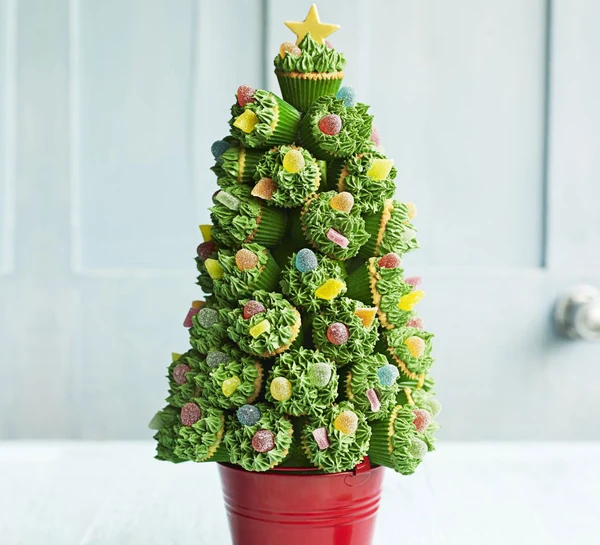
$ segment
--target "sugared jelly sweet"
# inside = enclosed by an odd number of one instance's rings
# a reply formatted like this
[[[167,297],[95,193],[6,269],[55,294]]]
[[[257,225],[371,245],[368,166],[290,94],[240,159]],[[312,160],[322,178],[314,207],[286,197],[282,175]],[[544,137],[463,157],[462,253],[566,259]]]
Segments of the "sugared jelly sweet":
[[[296,256],[294,263],[295,268],[302,273],[307,273],[316,269],[318,265],[318,261],[315,253],[311,250],[307,248],[302,248],[304,249],[299,250]]]
[[[217,350],[212,350],[207,354],[206,359],[206,363],[208,367],[213,369],[217,367],[223,363],[227,363],[231,358],[224,352]]]
[[[197,248],[197,254],[202,262],[206,261],[216,250],[216,244],[212,241],[208,241],[200,243]]]
[[[318,127],[320,131],[324,134],[328,136],[334,136],[340,133],[342,128],[342,121],[340,117],[336,114],[328,114],[321,118],[318,123]]]
[[[186,374],[192,369],[186,364],[177,364],[173,370],[172,375],[174,382],[179,385],[184,385],[187,381]]]
[[[335,345],[342,345],[349,340],[350,333],[348,328],[345,324],[338,322],[334,322],[328,326],[326,334],[327,338],[329,342]]]
[[[259,122],[258,116],[250,109],[246,109],[243,113],[236,118],[233,124],[235,127],[248,134],[251,133]]]
[[[241,384],[240,377],[234,376],[223,381],[222,386],[222,392],[225,397],[229,397],[235,393],[235,392]]]
[[[371,327],[375,318],[377,311],[377,307],[371,308],[357,308],[354,313],[354,314],[360,318],[365,328],[369,328]]]
[[[373,161],[369,169],[366,174],[370,178],[377,181],[384,180],[387,178],[392,168],[394,163],[392,159],[383,159],[377,158],[373,160]]]
[[[253,252],[247,249],[243,248],[238,250],[235,257],[235,261],[237,266],[240,271],[250,270],[255,268],[258,264],[259,259],[257,255]]]
[[[330,445],[327,431],[325,427],[321,427],[313,430],[312,434],[315,441],[320,450],[326,450]]]
[[[378,147],[381,145],[381,139],[378,130],[373,124],[370,138],[373,143]]]
[[[408,228],[405,228],[401,236],[403,242],[408,243],[414,239],[416,238],[416,231],[412,229]]]
[[[330,364],[323,362],[316,362],[311,365],[308,370],[308,377],[312,385],[318,388],[321,388],[327,386],[331,380],[333,372],[333,370]]]
[[[245,85],[241,85],[236,92],[238,105],[242,107],[246,106],[248,103],[252,103],[256,100],[254,98],[255,90],[251,86]]]
[[[407,294],[402,296],[398,304],[398,309],[405,311],[409,311],[413,310],[416,305],[422,300],[425,294],[422,290],[415,290]]]
[[[384,268],[397,268],[401,266],[402,262],[401,258],[395,253],[388,253],[381,257],[378,261],[379,267]]]
[[[399,370],[395,365],[387,364],[379,368],[378,368],[376,372],[379,379],[380,384],[385,387],[389,387],[393,385],[399,376]]]
[[[294,173],[298,173],[303,169],[305,165],[305,161],[304,157],[300,151],[296,149],[290,149],[285,155],[282,162],[283,167],[287,172]]]
[[[212,235],[212,225],[210,224],[201,224],[200,226],[199,224],[199,229],[203,238],[205,242],[211,241],[213,240]]]
[[[421,330],[425,329],[424,328],[424,322],[423,318],[419,317],[415,317],[411,319],[406,323],[406,327],[412,327]]]
[[[326,237],[332,242],[342,248],[347,248],[349,244],[349,240],[344,235],[340,233],[336,230],[330,227],[326,233]]]
[[[211,152],[213,156],[217,162],[222,163],[221,155],[224,153],[231,147],[230,143],[224,140],[216,140],[211,146]]]
[[[196,320],[201,327],[207,329],[219,322],[219,313],[217,310],[210,308],[201,308],[197,314]]]
[[[365,394],[370,404],[371,410],[373,412],[378,412],[381,407],[381,403],[377,394],[376,389],[370,388],[366,390]]]
[[[253,448],[256,452],[263,453],[271,451],[275,448],[275,437],[273,433],[268,430],[263,429],[257,431],[254,435],[251,442]]]
[[[280,401],[285,401],[289,399],[292,395],[292,385],[290,381],[284,377],[275,377],[271,382],[270,387],[270,391],[271,395],[275,400]]]
[[[344,410],[338,415],[334,421],[334,427],[343,434],[350,435],[354,434],[356,432],[358,425],[358,418],[357,414],[352,411],[348,410]]]
[[[422,357],[425,351],[425,343],[423,339],[419,337],[415,336],[411,336],[404,341],[404,343],[413,357],[418,358]]]
[[[412,288],[417,288],[421,285],[422,281],[422,277],[420,276],[412,276],[404,279],[407,284],[409,284],[414,287]]]
[[[356,93],[355,89],[351,86],[343,86],[337,91],[336,98],[343,100],[346,107],[352,107],[356,105]]]
[[[199,311],[199,309],[192,307],[191,307],[188,312],[184,320],[183,325],[185,327],[189,329],[189,328],[193,327],[193,323],[192,319],[194,315],[196,315]]]
[[[427,410],[423,409],[413,409],[414,418],[413,422],[416,428],[417,432],[421,433],[426,430],[429,425],[430,425],[432,420],[431,415]]]
[[[261,303],[255,300],[251,300],[244,304],[243,311],[243,318],[247,320],[253,316],[257,314],[264,313],[266,310],[265,306]]]
[[[351,211],[354,205],[354,198],[352,194],[348,192],[344,191],[333,196],[330,200],[330,206],[335,210],[347,213]]]
[[[428,448],[425,442],[418,438],[414,437],[411,441],[410,445],[408,449],[409,454],[415,458],[419,459],[423,459],[428,452]]]
[[[204,263],[207,271],[210,277],[214,280],[219,280],[223,278],[224,272],[222,267],[218,260],[211,258],[207,258]]]
[[[262,334],[270,331],[271,325],[269,321],[265,319],[249,328],[249,333],[253,338],[257,338]]]
[[[277,184],[270,178],[264,177],[259,180],[251,191],[251,195],[260,198],[264,200],[271,200],[274,193],[277,189]]]
[[[408,216],[410,220],[414,219],[417,215],[417,208],[416,204],[412,202],[407,202],[406,205],[408,212]]]
[[[199,406],[194,403],[190,402],[183,405],[180,415],[181,419],[182,425],[187,427],[191,426],[200,420],[202,412]]]
[[[315,297],[319,299],[330,301],[336,297],[344,290],[346,286],[345,282],[338,279],[329,278],[328,280],[315,290]]]
[[[233,195],[225,191],[221,190],[214,195],[214,200],[231,210],[235,211],[239,210],[240,206],[240,200]]]
[[[242,425],[247,426],[252,426],[256,424],[260,419],[262,415],[260,411],[256,406],[247,404],[237,409],[236,414],[237,419]]]

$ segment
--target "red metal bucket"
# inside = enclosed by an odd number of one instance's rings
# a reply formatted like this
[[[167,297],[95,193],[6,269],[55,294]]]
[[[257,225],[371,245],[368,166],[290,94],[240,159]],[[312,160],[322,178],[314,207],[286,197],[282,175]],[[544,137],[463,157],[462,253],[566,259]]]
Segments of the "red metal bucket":
[[[233,545],[371,545],[381,493],[384,467],[371,468],[368,458],[353,471],[333,474],[314,474],[314,468],[280,468],[268,473],[247,472],[229,464],[219,464],[219,469],[232,538]]]

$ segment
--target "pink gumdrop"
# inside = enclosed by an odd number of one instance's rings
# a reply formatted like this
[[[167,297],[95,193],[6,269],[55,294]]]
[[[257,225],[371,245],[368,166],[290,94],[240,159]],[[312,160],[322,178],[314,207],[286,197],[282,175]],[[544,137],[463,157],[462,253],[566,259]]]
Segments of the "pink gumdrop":
[[[253,88],[247,85],[241,85],[237,91],[237,99],[239,106],[243,107],[247,104],[255,101],[254,97],[255,91]]]
[[[250,300],[244,305],[243,310],[243,318],[247,320],[253,316],[257,314],[264,313],[266,310],[265,306],[259,302],[254,300]]]
[[[342,248],[347,248],[349,244],[349,240],[343,235],[334,229],[330,227],[326,233],[326,237],[331,241]]]
[[[312,435],[320,450],[326,450],[330,445],[327,431],[325,427],[321,427],[313,430]]]
[[[328,39],[327,41],[326,39],[325,44],[329,49],[333,49],[333,45]]]
[[[194,315],[195,315],[199,312],[200,308],[192,308],[194,307],[190,308],[185,318],[183,323],[184,327],[189,328],[193,327],[193,323],[192,319]]]
[[[405,282],[411,285],[412,287],[416,289],[417,288],[421,285],[422,281],[422,277],[420,276],[413,276],[411,277],[405,278]]]
[[[406,324],[407,327],[410,327],[422,330],[424,329],[424,320],[420,317],[417,317],[410,319]]]
[[[256,452],[263,453],[268,452],[276,447],[275,446],[274,435],[271,431],[262,429],[257,431],[254,435],[251,443],[253,448]]]
[[[370,403],[371,408],[372,412],[377,412],[379,411],[381,407],[381,403],[378,396],[376,391],[372,388],[366,390],[365,394]]]
[[[374,126],[373,125],[370,138],[373,143],[377,146],[381,146],[381,139],[378,131],[376,127]]]
[[[336,322],[329,325],[326,334],[327,338],[329,342],[337,346],[342,345],[348,341],[350,334],[348,327],[344,323]]]
[[[178,385],[182,385],[186,383],[187,379],[186,375],[191,369],[189,365],[183,364],[177,364],[174,369],[172,375],[173,379]]]
[[[427,410],[423,409],[414,409],[413,412],[415,416],[413,422],[415,426],[418,433],[422,433],[430,424],[432,419],[430,414]]]
[[[381,257],[378,261],[379,267],[384,268],[395,268],[400,267],[402,263],[401,258],[397,254],[393,253],[388,253]]]
[[[199,406],[194,403],[189,402],[182,406],[181,413],[181,421],[184,426],[191,426],[200,420],[202,412]]]
[[[212,241],[208,241],[200,244],[197,248],[197,254],[202,262],[206,261],[216,250],[216,244]]]
[[[328,114],[321,118],[318,124],[318,129],[324,134],[329,136],[333,136],[339,134],[342,128],[342,121],[339,115],[335,114]]]

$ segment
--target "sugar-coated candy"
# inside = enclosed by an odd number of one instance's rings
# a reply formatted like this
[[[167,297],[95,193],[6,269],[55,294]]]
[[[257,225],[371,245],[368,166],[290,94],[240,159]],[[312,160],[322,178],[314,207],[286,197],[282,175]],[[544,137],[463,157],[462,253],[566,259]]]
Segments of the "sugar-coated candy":
[[[321,427],[313,430],[312,434],[315,441],[320,450],[326,450],[330,445],[329,439],[327,431],[325,427]]]
[[[378,368],[376,372],[380,383],[383,387],[391,387],[395,382],[399,375],[399,370],[395,365],[387,364],[379,368]]]
[[[371,327],[375,318],[377,311],[377,307],[370,308],[364,307],[366,308],[357,308],[354,313],[358,317],[360,318],[365,328],[369,328]]]
[[[347,213],[351,211],[354,205],[354,198],[352,194],[348,192],[344,191],[333,196],[330,200],[330,206],[335,210]]]
[[[331,343],[338,346],[343,344],[349,340],[350,334],[348,327],[344,324],[339,322],[334,322],[328,326],[326,334],[328,340]]]
[[[211,152],[213,156],[217,162],[222,163],[221,155],[224,153],[231,147],[230,143],[224,140],[216,140],[211,146]]]
[[[325,44],[328,48],[329,49],[333,49],[334,47],[331,41],[327,40],[325,40]]]
[[[427,410],[423,409],[413,409],[414,418],[413,422],[416,428],[417,432],[422,433],[430,425],[432,420],[431,415]]]
[[[296,149],[290,149],[285,155],[282,162],[283,168],[288,172],[293,173],[297,173],[301,171],[305,166],[305,161],[304,157],[300,151]]]
[[[412,288],[417,288],[421,285],[422,281],[422,277],[420,276],[413,276],[411,277],[405,278],[405,282],[410,285],[414,287]]]
[[[173,352],[171,354],[172,362],[178,361],[181,357],[182,354]]]
[[[191,426],[200,420],[202,413],[201,408],[194,403],[190,402],[183,405],[180,415],[181,417],[181,421],[183,426]]]
[[[343,248],[347,248],[349,244],[349,240],[344,235],[340,233],[336,230],[330,227],[326,233],[326,237],[335,244]]]
[[[422,290],[415,290],[407,294],[402,296],[398,304],[398,309],[405,311],[409,311],[413,310],[416,305],[424,298],[425,294]]]
[[[334,279],[330,278],[324,283],[316,289],[314,293],[316,298],[325,300],[329,301],[333,299],[339,295],[343,291],[346,286],[345,282],[338,279]]]
[[[211,258],[207,258],[204,263],[206,269],[210,277],[214,280],[218,280],[223,279],[224,271],[221,265],[218,260]]]
[[[441,403],[436,399],[432,397],[432,398],[428,399],[422,403],[423,407],[434,417],[438,415],[441,411],[442,407]]]
[[[378,412],[381,407],[381,403],[377,394],[376,389],[370,388],[366,390],[365,394],[370,403],[371,411],[374,412]]]
[[[244,304],[243,311],[243,318],[247,320],[253,316],[257,314],[264,313],[266,310],[265,306],[261,303],[255,300],[251,300]]]
[[[216,251],[216,244],[212,241],[208,241],[200,243],[197,248],[197,254],[201,261],[204,262]]]
[[[235,393],[235,392],[241,384],[239,377],[234,376],[224,380],[222,384],[222,392],[225,397],[229,397]]]
[[[367,172],[367,176],[373,180],[385,180],[388,176],[394,163],[392,159],[383,159],[377,158],[373,160],[371,166]]]
[[[262,415],[260,410],[256,406],[247,404],[237,409],[236,414],[237,419],[242,425],[247,426],[252,426],[256,424],[260,419]]]
[[[177,385],[181,385],[186,384],[187,380],[186,374],[191,370],[190,366],[183,364],[177,364],[173,370],[173,379]]]
[[[407,202],[409,203],[405,203],[407,208],[409,220],[413,220],[417,215],[417,208],[416,204],[412,202]]]
[[[378,131],[376,127],[373,125],[372,127],[372,131],[370,137],[371,140],[378,148],[381,144],[381,139]]]
[[[223,363],[227,363],[231,359],[229,355],[221,351],[217,350],[212,350],[207,354],[206,359],[206,363],[209,368],[216,368]]]
[[[238,89],[236,94],[237,98],[238,105],[242,107],[246,106],[249,102],[250,103],[256,102],[254,98],[255,90],[251,86],[245,85],[241,85]]]
[[[411,336],[404,341],[404,343],[407,347],[411,355],[416,358],[421,358],[425,351],[425,343],[423,339],[419,337],[415,336]]]
[[[196,319],[199,325],[204,328],[207,329],[219,322],[219,313],[217,310],[209,308],[203,308],[198,311]]]
[[[350,435],[354,434],[356,432],[358,425],[358,418],[357,414],[349,410],[345,410],[340,413],[336,418],[334,422],[334,427],[343,434]]]
[[[306,273],[314,270],[318,267],[318,262],[316,254],[311,250],[307,248],[302,248],[304,249],[299,250],[297,254],[294,262],[295,268],[302,273]]]
[[[249,328],[249,333],[253,338],[257,338],[262,334],[270,331],[271,325],[268,320],[264,319],[264,320]]]
[[[343,100],[346,107],[354,107],[356,104],[356,92],[353,86],[343,86],[337,91],[336,98]]]
[[[259,122],[258,116],[250,109],[246,109],[243,113],[236,118],[233,124],[235,127],[248,134],[251,133]]]
[[[270,388],[270,392],[273,398],[278,401],[285,401],[289,399],[292,395],[292,385],[290,381],[284,377],[276,377],[271,381]]]
[[[214,200],[231,210],[235,211],[239,210],[240,206],[240,200],[233,195],[225,191],[221,190],[216,193]]]
[[[250,270],[255,268],[258,264],[259,259],[257,255],[253,252],[247,249],[243,248],[238,250],[235,257],[235,261],[237,266],[240,271]]]
[[[284,58],[286,53],[297,57],[301,55],[302,51],[300,49],[295,43],[291,42],[285,42],[281,44],[279,52],[281,57]]]
[[[397,268],[401,266],[402,262],[401,258],[395,253],[388,253],[381,257],[378,261],[379,267],[384,268]]]
[[[412,229],[408,228],[405,228],[401,236],[403,242],[407,243],[413,240],[416,236],[416,231]]]
[[[406,327],[410,327],[422,330],[424,329],[424,322],[423,318],[419,317],[415,317],[411,319],[406,323]]]
[[[251,442],[253,448],[256,452],[263,453],[271,451],[275,448],[275,437],[273,433],[268,430],[263,429],[257,431],[254,435]]]
[[[328,136],[334,136],[340,133],[342,129],[343,124],[340,116],[336,114],[329,114],[324,116],[319,120],[318,125],[319,130],[324,134]]]
[[[189,329],[189,328],[193,327],[193,323],[192,319],[194,315],[196,315],[199,311],[199,309],[192,307],[191,307],[188,312],[184,320],[183,325],[185,327]]]
[[[208,242],[213,240],[212,235],[212,225],[210,224],[201,224],[200,226],[199,224],[199,229],[203,238],[204,242]]]
[[[428,448],[425,442],[418,438],[415,437],[411,439],[410,445],[408,449],[409,454],[413,457],[419,459],[423,459],[428,452]]]
[[[191,302],[191,307],[198,310],[206,306],[206,302],[201,300],[195,300]]]
[[[324,362],[316,362],[311,365],[308,370],[308,377],[312,385],[318,388],[326,387],[330,382],[332,377],[333,371],[331,365]]]
[[[277,183],[270,178],[264,177],[259,180],[251,191],[251,195],[260,198],[264,200],[271,200],[274,193],[277,189]]]

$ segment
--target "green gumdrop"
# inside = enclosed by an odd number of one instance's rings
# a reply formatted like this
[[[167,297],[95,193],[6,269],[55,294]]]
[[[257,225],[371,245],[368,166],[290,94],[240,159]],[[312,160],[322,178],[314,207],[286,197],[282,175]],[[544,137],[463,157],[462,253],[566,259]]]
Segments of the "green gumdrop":
[[[319,362],[311,365],[308,371],[308,376],[310,381],[312,385],[318,388],[324,387],[328,385],[331,379],[333,371],[331,366],[328,364],[323,362]]]

